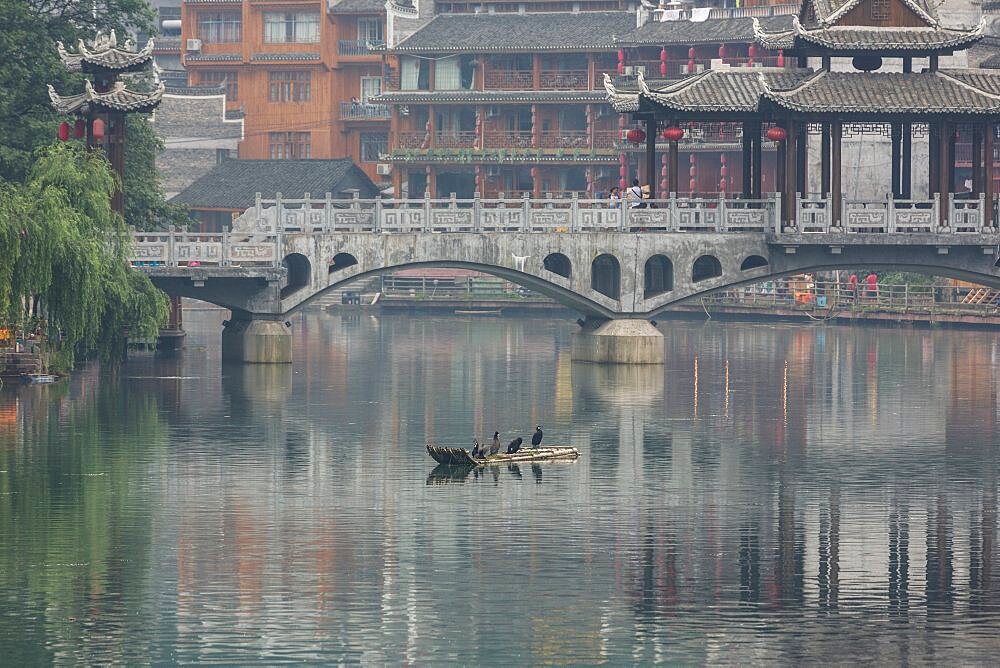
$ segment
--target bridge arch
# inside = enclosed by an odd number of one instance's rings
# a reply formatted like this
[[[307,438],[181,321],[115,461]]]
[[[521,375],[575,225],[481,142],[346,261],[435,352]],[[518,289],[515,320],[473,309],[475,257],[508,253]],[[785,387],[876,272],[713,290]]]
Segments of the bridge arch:
[[[767,259],[759,255],[750,255],[743,260],[740,267],[740,271],[748,271],[750,270],[768,266],[769,263]]]
[[[591,289],[614,300],[620,299],[621,291],[621,268],[618,259],[613,255],[605,253],[594,258],[591,267]]]
[[[705,280],[721,277],[723,272],[721,263],[719,259],[713,255],[705,255],[699,256],[692,265],[692,282],[696,283]]]
[[[332,274],[358,264],[358,260],[353,254],[342,252],[335,255],[329,267],[329,273]]]
[[[673,263],[668,257],[662,254],[656,254],[647,259],[644,270],[644,298],[648,299],[673,290]]]
[[[562,253],[555,252],[546,256],[543,262],[543,267],[548,271],[568,279],[572,277],[572,264],[569,258]]]
[[[311,282],[312,266],[310,260],[304,255],[300,253],[290,253],[282,260],[282,264],[287,271],[287,277],[281,288],[280,293],[281,298],[284,299],[304,288],[308,287]]]

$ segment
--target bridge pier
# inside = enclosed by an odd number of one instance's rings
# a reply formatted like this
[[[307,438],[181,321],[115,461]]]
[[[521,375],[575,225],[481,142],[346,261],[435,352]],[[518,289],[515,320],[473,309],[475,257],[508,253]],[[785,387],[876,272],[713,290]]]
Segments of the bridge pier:
[[[575,333],[572,340],[572,360],[577,361],[608,364],[664,364],[664,336],[650,321],[639,319],[618,319],[599,321],[588,319],[582,326],[580,331]]]
[[[241,319],[235,318],[224,323],[222,335],[222,359],[228,361],[255,364],[288,364],[292,362],[291,330],[284,320],[262,319]]]

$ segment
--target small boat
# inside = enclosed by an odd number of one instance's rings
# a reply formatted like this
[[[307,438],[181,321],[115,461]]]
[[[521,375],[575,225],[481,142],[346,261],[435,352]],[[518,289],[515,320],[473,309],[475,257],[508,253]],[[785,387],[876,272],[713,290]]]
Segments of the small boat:
[[[27,384],[47,384],[56,382],[57,378],[54,374],[35,373],[23,374],[23,381]]]
[[[574,460],[579,456],[579,452],[576,448],[565,446],[530,448],[523,449],[513,454],[500,453],[487,457],[473,457],[466,448],[459,448],[435,446],[427,443],[426,448],[429,455],[440,464],[451,466],[480,467],[497,464],[554,460]]]

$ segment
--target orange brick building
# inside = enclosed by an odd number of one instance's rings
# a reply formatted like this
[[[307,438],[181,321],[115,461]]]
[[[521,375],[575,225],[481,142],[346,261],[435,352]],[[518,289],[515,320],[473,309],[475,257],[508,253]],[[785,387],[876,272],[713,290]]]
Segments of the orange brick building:
[[[381,92],[381,56],[374,51],[384,44],[385,14],[383,3],[373,0],[345,0],[329,6],[324,0],[186,0],[182,5],[181,51],[190,86],[226,85],[228,110],[244,110],[244,138],[239,147],[240,159],[312,159],[351,158],[376,182],[378,153],[387,151],[389,116],[387,107],[367,102]]]

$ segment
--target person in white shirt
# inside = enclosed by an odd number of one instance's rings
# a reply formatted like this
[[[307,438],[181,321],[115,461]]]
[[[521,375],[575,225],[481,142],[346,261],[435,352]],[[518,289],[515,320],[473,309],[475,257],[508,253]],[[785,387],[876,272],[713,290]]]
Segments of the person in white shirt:
[[[632,183],[626,194],[626,197],[629,203],[629,208],[645,208],[645,204],[643,201],[643,192],[638,180],[633,178]]]

